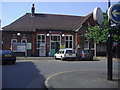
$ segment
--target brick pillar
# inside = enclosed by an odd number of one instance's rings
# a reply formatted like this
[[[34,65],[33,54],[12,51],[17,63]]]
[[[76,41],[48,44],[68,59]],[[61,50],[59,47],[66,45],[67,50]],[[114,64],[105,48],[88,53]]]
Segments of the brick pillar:
[[[76,32],[75,35],[75,49],[77,52],[78,48],[78,32]]]
[[[35,33],[32,33],[32,56],[35,56],[36,50],[36,41],[35,38],[36,40],[35,36],[36,37]]]

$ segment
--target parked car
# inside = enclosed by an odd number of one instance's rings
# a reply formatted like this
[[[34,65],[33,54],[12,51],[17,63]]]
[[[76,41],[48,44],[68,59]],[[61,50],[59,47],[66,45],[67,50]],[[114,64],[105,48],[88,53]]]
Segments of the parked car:
[[[93,55],[91,51],[89,50],[78,50],[78,52],[76,54],[76,59],[79,60],[93,60]]]
[[[0,59],[3,65],[4,64],[15,64],[16,60],[16,57],[11,50],[0,50],[0,56],[1,58]]]
[[[67,59],[68,60],[75,60],[76,58],[76,53],[74,49],[68,48],[64,48],[66,49],[61,49],[54,55],[55,59],[59,59],[63,60]]]

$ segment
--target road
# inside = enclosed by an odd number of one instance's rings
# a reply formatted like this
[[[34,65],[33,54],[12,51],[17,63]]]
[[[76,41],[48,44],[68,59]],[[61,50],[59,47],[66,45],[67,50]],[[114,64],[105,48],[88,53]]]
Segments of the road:
[[[86,61],[68,61],[52,60],[17,60],[16,64],[12,65],[3,65],[2,68],[2,87],[5,88],[45,88],[44,82],[46,78],[56,73],[68,71],[74,71],[83,70],[81,71],[88,70],[107,71],[107,64],[106,60],[102,60]],[[119,62],[115,61],[113,63],[113,69],[116,71],[118,71],[118,63]]]

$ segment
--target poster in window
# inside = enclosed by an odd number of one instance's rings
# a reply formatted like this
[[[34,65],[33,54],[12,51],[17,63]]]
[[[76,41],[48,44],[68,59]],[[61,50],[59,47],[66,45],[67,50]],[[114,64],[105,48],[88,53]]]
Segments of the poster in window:
[[[27,43],[27,50],[31,50],[32,48],[32,47],[31,43]]]
[[[26,47],[21,45],[18,45],[17,48],[17,52],[26,52]]]
[[[61,43],[61,48],[65,48],[65,44],[63,43]]]

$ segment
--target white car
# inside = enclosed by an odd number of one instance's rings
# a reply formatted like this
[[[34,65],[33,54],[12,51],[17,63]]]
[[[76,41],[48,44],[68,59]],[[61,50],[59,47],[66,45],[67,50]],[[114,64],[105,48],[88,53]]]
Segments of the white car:
[[[64,48],[66,49],[61,49],[54,55],[55,59],[61,59],[62,61],[66,59],[69,60],[75,60],[76,58],[76,53],[74,49],[68,48]]]

